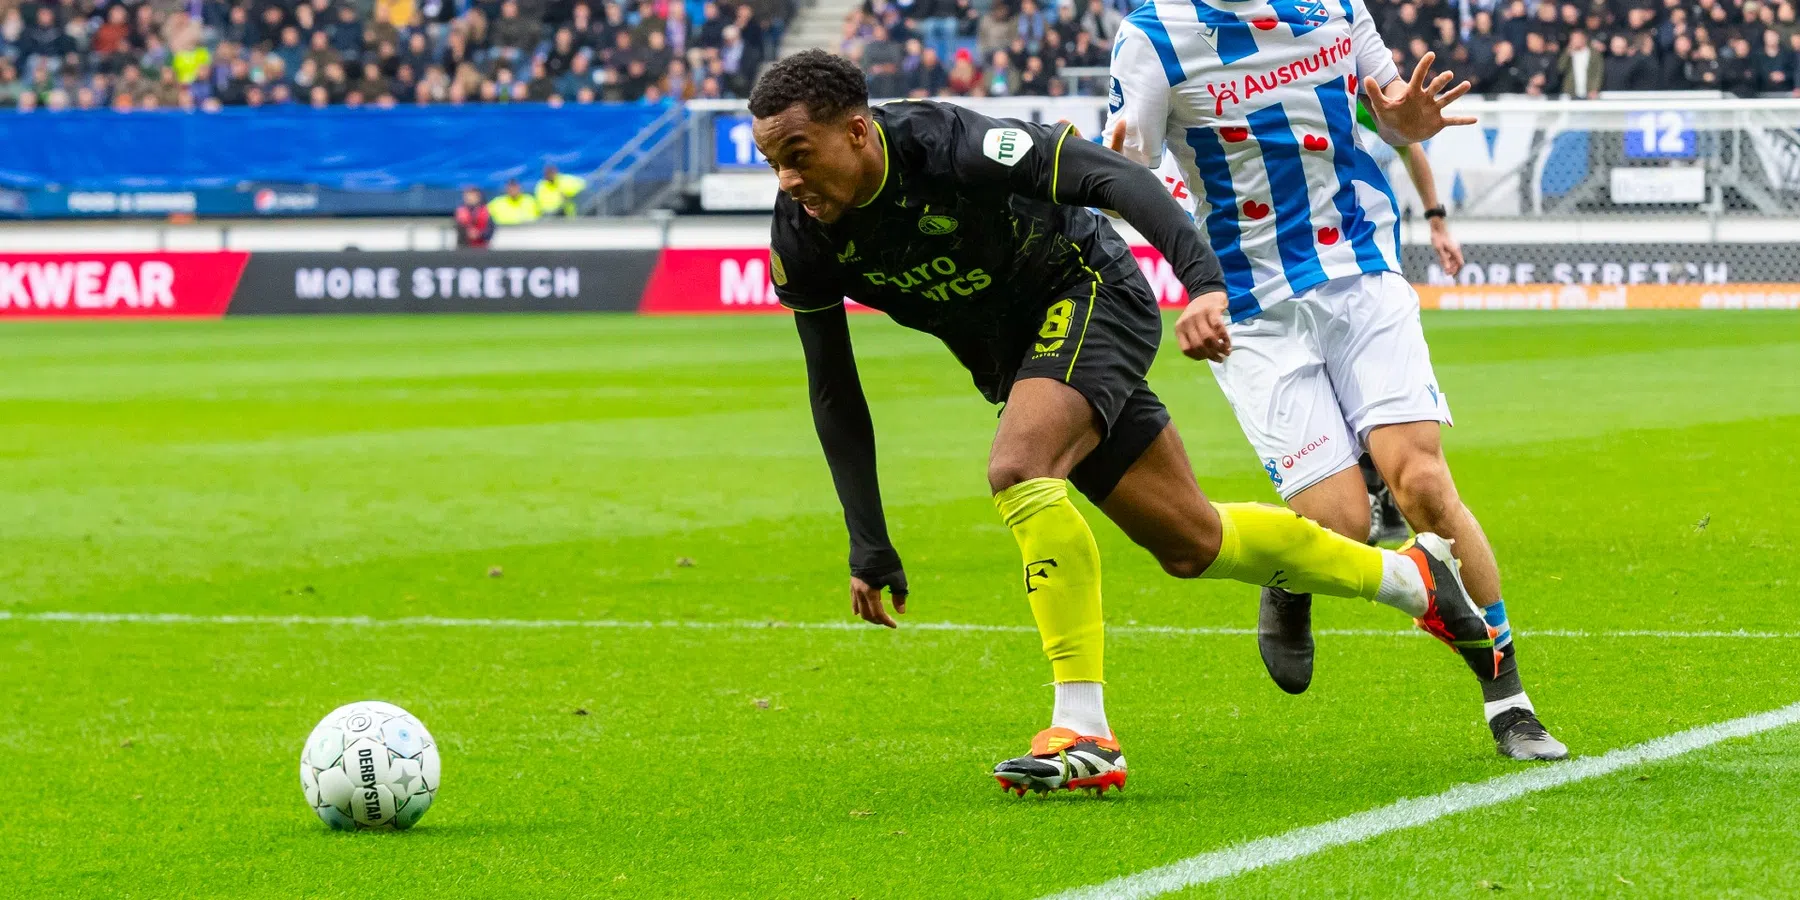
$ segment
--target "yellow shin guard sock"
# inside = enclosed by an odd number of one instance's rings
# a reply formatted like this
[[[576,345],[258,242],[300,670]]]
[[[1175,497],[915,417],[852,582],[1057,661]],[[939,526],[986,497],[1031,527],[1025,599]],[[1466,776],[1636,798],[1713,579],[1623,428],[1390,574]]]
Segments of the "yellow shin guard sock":
[[[1382,583],[1384,560],[1382,551],[1336,534],[1286,508],[1256,503],[1213,504],[1223,524],[1223,537],[1218,557],[1201,577],[1213,579],[1228,579],[1264,586],[1280,587],[1293,593],[1314,593],[1375,600]]]
[[[1098,548],[1086,522],[1068,497],[1068,484],[1064,479],[1040,478],[1019,483],[994,495],[994,504],[1018,542],[1024,563],[1027,596],[1056,682],[1103,681],[1103,629]]]

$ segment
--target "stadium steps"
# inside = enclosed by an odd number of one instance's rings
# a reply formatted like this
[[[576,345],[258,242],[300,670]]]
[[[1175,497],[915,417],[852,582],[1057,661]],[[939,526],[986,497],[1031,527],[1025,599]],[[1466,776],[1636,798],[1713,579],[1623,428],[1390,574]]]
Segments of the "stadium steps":
[[[815,46],[836,53],[845,21],[850,12],[860,5],[858,0],[818,0],[802,8],[788,26],[781,43],[780,52],[783,57]]]
[[[673,104],[669,109],[618,150],[587,177],[593,189],[584,201],[584,212],[591,215],[608,216],[634,215],[659,205],[680,185],[683,172],[681,161],[686,158],[688,130],[685,109]]]

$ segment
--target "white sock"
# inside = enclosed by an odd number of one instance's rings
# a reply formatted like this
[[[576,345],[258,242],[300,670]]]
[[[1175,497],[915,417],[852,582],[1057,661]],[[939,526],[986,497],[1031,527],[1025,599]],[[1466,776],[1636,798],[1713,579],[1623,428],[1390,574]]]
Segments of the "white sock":
[[[1055,701],[1051,725],[1072,730],[1083,736],[1108,737],[1112,734],[1104,712],[1103,685],[1098,682],[1068,682],[1055,684]]]
[[[1382,580],[1376,597],[1376,601],[1395,608],[1414,618],[1422,616],[1427,611],[1428,599],[1427,588],[1415,562],[1399,552],[1384,549]]]
[[[1521,708],[1536,713],[1534,708],[1526,693],[1522,692],[1510,697],[1484,703],[1484,712],[1486,720],[1490,722],[1501,713],[1513,708]]]

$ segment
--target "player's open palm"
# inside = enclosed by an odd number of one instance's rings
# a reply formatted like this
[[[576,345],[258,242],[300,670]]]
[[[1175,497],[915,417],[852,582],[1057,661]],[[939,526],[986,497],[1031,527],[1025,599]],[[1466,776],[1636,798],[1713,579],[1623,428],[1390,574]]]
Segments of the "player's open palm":
[[[1175,329],[1181,351],[1191,359],[1223,362],[1231,351],[1231,342],[1225,319],[1226,295],[1222,292],[1213,292],[1194,298],[1177,320]]]
[[[1443,115],[1445,108],[1470,90],[1471,84],[1466,80],[1450,88],[1454,74],[1448,71],[1429,77],[1436,53],[1428,52],[1419,60],[1409,81],[1396,80],[1383,87],[1365,79],[1364,87],[1372,111],[1383,128],[1383,138],[1396,145],[1400,143],[1417,143],[1431,138],[1447,126],[1475,124],[1475,117]]]
[[[850,582],[853,612],[865,621],[891,628],[897,628],[897,623],[887,611],[883,596],[883,588],[891,591],[894,614],[904,615],[908,592],[907,581],[903,570],[896,568],[892,573],[868,580],[852,575]]]

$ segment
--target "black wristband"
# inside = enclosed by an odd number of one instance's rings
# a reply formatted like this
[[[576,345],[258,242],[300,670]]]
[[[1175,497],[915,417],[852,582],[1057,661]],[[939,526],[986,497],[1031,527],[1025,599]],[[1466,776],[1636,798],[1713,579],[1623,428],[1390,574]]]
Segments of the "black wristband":
[[[1435,218],[1447,218],[1447,210],[1441,205],[1425,209],[1422,215],[1428,220]]]

